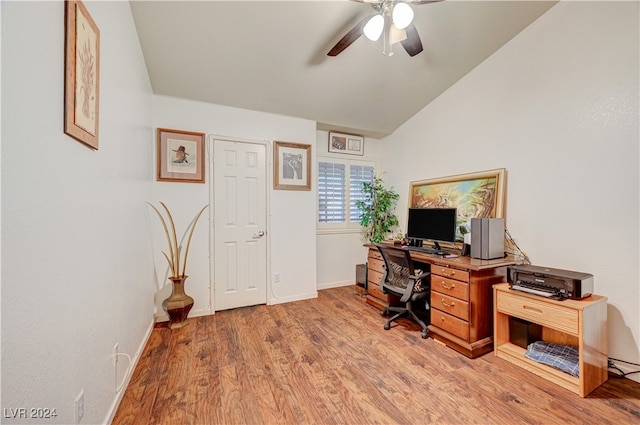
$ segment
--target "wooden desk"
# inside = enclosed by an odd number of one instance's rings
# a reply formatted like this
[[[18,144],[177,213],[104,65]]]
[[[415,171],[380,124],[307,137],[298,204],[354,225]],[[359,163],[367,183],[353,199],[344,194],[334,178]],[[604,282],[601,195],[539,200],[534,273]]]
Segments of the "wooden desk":
[[[429,265],[431,272],[431,323],[429,327],[429,335],[470,358],[474,358],[493,350],[493,303],[492,284],[505,282],[506,267],[521,263],[512,256],[495,260],[483,260],[466,257],[447,258],[415,251],[411,251],[411,256],[414,261]],[[367,303],[381,309],[388,306],[388,297],[380,290],[380,281],[384,274],[384,262],[376,247],[369,246],[368,265],[368,288]]]

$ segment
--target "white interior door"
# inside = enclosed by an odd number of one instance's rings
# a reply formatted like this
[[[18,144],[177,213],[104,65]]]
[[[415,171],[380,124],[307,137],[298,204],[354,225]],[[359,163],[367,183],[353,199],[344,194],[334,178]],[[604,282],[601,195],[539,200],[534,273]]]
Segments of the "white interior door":
[[[266,144],[214,139],[213,144],[213,186],[214,218],[213,222],[214,242],[213,268],[214,272],[214,311],[267,303],[267,203]]]

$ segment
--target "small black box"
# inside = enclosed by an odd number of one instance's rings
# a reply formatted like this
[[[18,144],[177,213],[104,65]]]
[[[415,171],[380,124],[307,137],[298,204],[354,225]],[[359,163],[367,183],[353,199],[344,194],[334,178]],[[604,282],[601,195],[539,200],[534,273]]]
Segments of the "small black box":
[[[514,317],[509,317],[509,329],[510,341],[514,344],[526,349],[529,344],[542,339],[542,326]]]
[[[356,284],[362,286],[366,289],[368,285],[367,284],[367,264],[357,264],[356,267]]]

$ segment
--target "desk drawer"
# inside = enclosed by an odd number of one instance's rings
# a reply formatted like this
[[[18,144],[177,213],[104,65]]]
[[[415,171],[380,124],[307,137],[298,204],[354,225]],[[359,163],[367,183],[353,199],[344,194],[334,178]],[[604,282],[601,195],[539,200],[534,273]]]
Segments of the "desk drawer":
[[[468,302],[436,292],[431,292],[430,304],[432,308],[437,309],[457,317],[468,322],[469,318],[469,306]]]
[[[368,260],[368,266],[369,270],[372,270],[380,273],[384,273],[385,271],[385,265],[384,261],[370,256]]]
[[[499,291],[497,295],[496,307],[499,312],[524,319],[535,323],[544,326],[569,333],[577,336],[579,332],[578,326],[579,322],[578,317],[578,310],[573,309],[548,302],[543,299],[538,300],[507,292]]]
[[[431,324],[448,332],[466,341],[469,339],[469,324],[465,321],[443,312],[435,308],[432,308],[431,313]]]
[[[378,249],[369,249],[369,253],[368,256],[369,260],[374,259],[380,260],[380,261],[384,262],[384,261]]]
[[[466,301],[469,301],[469,284],[455,280],[431,274],[431,290]]]
[[[372,296],[376,298],[386,302],[387,300],[387,295],[383,293],[379,285],[370,283],[369,281],[369,284],[367,288],[367,292]]]
[[[384,275],[385,274],[371,269],[369,269],[368,277],[368,281],[370,285],[372,284],[377,285],[379,286],[382,279]]]
[[[451,268],[434,263],[431,267],[431,274],[441,276],[447,278],[465,282],[469,282],[469,278],[470,274],[468,271]]]

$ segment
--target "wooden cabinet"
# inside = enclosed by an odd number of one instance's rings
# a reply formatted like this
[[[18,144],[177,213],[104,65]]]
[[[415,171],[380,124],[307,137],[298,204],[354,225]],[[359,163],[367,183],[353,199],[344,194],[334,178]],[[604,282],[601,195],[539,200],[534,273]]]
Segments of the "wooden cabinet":
[[[503,282],[507,264],[499,261],[492,264],[478,265],[476,261],[483,261],[463,257],[456,262],[446,261],[442,259],[434,260],[431,265],[431,323],[429,327],[430,335],[456,350],[471,358],[477,357],[493,350],[493,308],[491,287],[494,283]]]
[[[387,295],[382,293],[380,286],[380,282],[384,275],[385,271],[385,266],[383,258],[377,248],[369,248],[367,265],[368,263],[368,270],[367,303],[372,305],[382,310],[383,309],[388,306],[388,299]]]
[[[493,350],[493,308],[492,285],[505,281],[506,266],[519,263],[512,257],[495,260],[483,260],[466,257],[445,258],[412,250],[411,256],[414,261],[422,263],[421,268],[430,267],[431,274],[431,323],[429,327],[429,335],[471,358],[477,357]],[[380,281],[384,275],[384,261],[376,247],[369,247],[368,262],[368,290],[367,303],[381,309],[388,306],[388,298],[380,289]]]
[[[607,380],[608,372],[607,330],[607,297],[593,295],[583,300],[571,300],[557,301],[521,292],[511,290],[506,282],[494,286],[495,322],[495,355],[530,371],[584,397]],[[509,323],[511,317],[522,319],[542,326],[542,340],[553,343],[577,346],[579,353],[579,377],[575,377],[567,373],[529,359],[525,357],[526,349],[512,343],[510,338]]]
[[[469,337],[469,272],[435,264],[431,268],[431,294],[430,298],[431,312],[431,323],[435,326],[460,338],[467,341]]]

